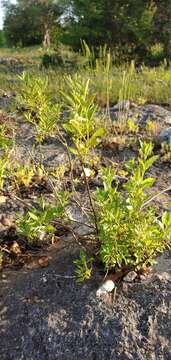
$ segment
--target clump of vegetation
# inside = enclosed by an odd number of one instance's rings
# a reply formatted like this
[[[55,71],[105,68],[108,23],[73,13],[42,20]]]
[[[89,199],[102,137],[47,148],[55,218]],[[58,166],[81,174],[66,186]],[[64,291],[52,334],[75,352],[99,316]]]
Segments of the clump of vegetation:
[[[162,159],[167,162],[171,162],[171,145],[170,143],[166,144],[168,143],[162,143],[161,145],[161,149]]]
[[[170,86],[171,72],[164,70],[165,63],[157,69],[149,69],[143,65],[139,74],[136,70],[135,63],[118,67],[113,65],[112,52],[101,46],[97,60],[94,52],[84,42],[85,64],[77,66],[77,72],[60,74],[63,83],[59,85],[58,73],[51,69],[47,72],[41,69],[37,74],[25,72],[18,79],[22,87],[19,108],[23,110],[26,120],[34,124],[36,131],[36,140],[42,142],[49,136],[57,137],[64,147],[68,157],[68,164],[60,165],[48,173],[41,164],[22,164],[16,161],[13,166],[9,165],[9,148],[12,143],[7,131],[5,125],[0,126],[0,144],[3,154],[0,160],[0,191],[4,190],[5,179],[9,176],[17,188],[23,186],[29,188],[31,184],[45,177],[52,176],[54,180],[48,179],[51,187],[51,194],[56,200],[55,204],[45,202],[42,198],[37,206],[31,208],[23,216],[19,215],[17,222],[17,233],[19,237],[27,238],[30,243],[38,243],[52,241],[56,233],[56,222],[63,224],[67,223],[71,224],[74,220],[67,215],[68,193],[64,191],[65,187],[70,191],[71,199],[82,209],[76,187],[78,183],[87,191],[87,198],[88,208],[84,209],[89,226],[92,228],[93,244],[96,248],[94,259],[97,255],[103,263],[106,271],[118,271],[122,274],[122,270],[139,269],[153,264],[157,254],[170,247],[171,243],[171,212],[165,212],[159,215],[147,191],[154,186],[155,179],[148,176],[147,172],[156,160],[156,156],[152,154],[153,149],[152,144],[140,141],[139,157],[124,164],[124,184],[119,182],[120,177],[115,167],[103,166],[99,154],[107,137],[116,146],[119,142],[121,146],[112,150],[113,152],[134,142],[138,143],[137,138],[142,136],[141,131],[134,118],[128,120],[128,109],[134,101],[139,104],[151,99],[170,102],[168,90],[160,90]],[[75,261],[77,278],[79,282],[88,279],[92,272],[93,257],[88,258],[84,249],[80,253],[80,258]],[[110,116],[110,105],[119,100],[119,112],[118,119],[112,123]],[[159,130],[150,120],[145,129],[149,139],[156,136]],[[103,184],[95,191],[91,189],[90,184],[96,173]],[[163,159],[167,159],[170,154],[170,148],[162,146]],[[98,103],[105,106],[106,110],[99,109]],[[52,186],[57,179],[58,186]]]
[[[48,78],[43,79],[39,77],[33,80],[31,76],[27,73],[23,73],[22,77],[21,77],[23,85],[23,92],[21,97],[22,103],[27,105],[29,111],[24,114],[27,120],[35,125],[37,132],[37,140],[41,142],[45,139],[45,137],[54,135],[56,130],[56,123],[59,118],[61,110],[60,104],[52,104],[46,93],[46,89],[48,84]]]
[[[64,68],[65,70],[69,70],[71,71],[79,69],[80,65],[85,63],[85,58],[80,54],[77,52],[73,51],[73,49],[67,46],[64,46],[61,44],[52,49],[48,49],[48,51],[43,55],[42,60],[42,64],[46,69],[50,68],[59,69]]]
[[[76,264],[76,269],[75,271],[77,279],[78,282],[80,283],[90,278],[91,276],[92,271],[92,267],[93,257],[89,258],[87,258],[86,254],[82,249],[80,252],[80,255],[78,259],[74,261],[75,266]]]
[[[64,97],[66,105],[69,109],[70,113],[69,117],[67,121],[63,126],[72,137],[74,143],[74,147],[70,147],[69,150],[81,159],[82,163],[86,163],[87,158],[90,154],[91,149],[97,146],[105,132],[104,128],[98,126],[97,110],[98,110],[97,106],[94,103],[94,96],[90,95],[90,89],[89,80],[83,80],[79,77],[76,76],[73,80],[71,77],[66,78],[69,85],[69,93],[64,93]]]
[[[150,197],[146,194],[145,190],[151,187],[154,184],[155,178],[144,177],[146,172],[156,159],[156,156],[151,156],[152,150],[152,145],[147,143],[141,143],[140,154],[137,162],[133,159],[125,165],[130,173],[130,178],[123,187],[123,191],[118,191],[118,186],[112,186],[115,175],[115,171],[111,169],[103,169],[102,174],[104,189],[98,189],[96,193],[96,204],[98,211],[98,223],[100,246],[99,254],[107,270],[114,269],[121,269],[127,266],[131,268],[142,268],[146,265],[151,265],[154,261],[157,254],[166,248],[171,246],[171,236],[169,235],[171,230],[171,213],[163,213],[160,221],[156,215],[155,209],[150,203]]]
[[[152,154],[152,143],[140,142],[139,158],[131,160],[125,164],[127,178],[123,186],[119,182],[116,169],[108,166],[104,167],[98,161],[98,173],[103,182],[103,187],[91,192],[89,184],[89,178],[94,176],[93,166],[95,157],[94,150],[101,143],[106,131],[111,131],[111,123],[109,117],[107,123],[106,116],[101,115],[95,101],[95,95],[92,94],[91,79],[81,78],[80,74],[65,77],[66,90],[62,91],[63,105],[68,111],[63,123],[57,123],[60,115],[60,105],[52,103],[52,99],[46,92],[48,84],[47,78],[43,79],[38,77],[34,79],[25,73],[22,77],[24,90],[22,96],[22,102],[25,107],[26,118],[36,126],[39,142],[50,135],[57,136],[59,140],[65,147],[68,156],[70,167],[71,196],[81,208],[75,187],[78,178],[73,176],[75,168],[79,164],[81,168],[83,182],[86,189],[89,202],[89,208],[87,212],[87,217],[89,224],[92,228],[97,251],[96,256],[100,257],[107,272],[112,270],[122,272],[123,269],[139,269],[152,264],[155,260],[157,254],[170,247],[171,243],[171,213],[163,213],[160,218],[156,214],[156,209],[151,204],[151,199],[146,190],[153,186],[155,178],[147,177],[146,173],[158,157]],[[69,199],[68,192],[56,190],[52,183],[53,195],[57,202],[55,205],[46,203],[41,197],[38,207],[31,208],[28,212],[17,220],[17,232],[19,236],[27,238],[29,242],[52,241],[56,232],[55,221],[69,224],[73,221],[67,213],[67,208]],[[44,169],[37,165],[29,166],[18,164],[15,173],[15,184],[29,186],[38,173],[43,177]],[[122,124],[120,116],[126,114],[126,109],[121,107],[118,120],[113,126],[115,130],[115,136],[124,136],[126,144],[127,134],[135,137],[139,129],[134,119],[125,120]],[[79,282],[91,277],[93,259],[87,257],[85,250],[81,250],[80,258],[75,261],[77,278]],[[128,77],[123,77],[123,87],[119,97],[121,102],[126,100],[127,96],[131,96],[132,91],[129,84],[135,71],[133,64]],[[66,171],[65,167],[61,165],[55,170],[51,171],[52,176],[65,183],[64,179]],[[64,129],[72,140],[72,145],[68,146]],[[2,176],[2,187],[4,182],[5,167]],[[110,66],[106,74],[108,80]],[[110,90],[107,81],[106,91]],[[148,125],[151,132],[150,124]]]
[[[10,136],[9,135],[9,130],[7,126],[5,125],[7,124],[1,124],[0,127],[0,148],[4,150],[7,150],[12,143],[13,142]]]
[[[17,225],[17,231],[19,235],[28,238],[29,242],[52,241],[55,233],[56,229],[53,223],[53,221],[58,219],[64,216],[64,209],[66,205],[68,200],[65,193],[61,191],[58,196],[59,201],[57,205],[50,204],[46,204],[46,203],[43,197],[40,198],[39,203],[39,208],[33,208],[26,213],[22,218],[20,214],[16,223]]]

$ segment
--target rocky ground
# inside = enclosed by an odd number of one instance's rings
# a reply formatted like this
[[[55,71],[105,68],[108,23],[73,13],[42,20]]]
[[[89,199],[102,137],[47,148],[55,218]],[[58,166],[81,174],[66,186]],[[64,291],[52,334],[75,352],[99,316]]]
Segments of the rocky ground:
[[[9,268],[0,273],[0,360],[49,360],[53,359],[66,360],[84,359],[139,360],[171,360],[171,257],[168,253],[159,258],[159,263],[148,276],[129,282],[121,282],[110,295],[98,298],[96,292],[103,279],[103,274],[99,266],[95,266],[92,279],[82,285],[78,285],[74,277],[73,259],[77,256],[77,246],[73,246],[73,239],[69,236],[63,235],[58,243],[48,249],[42,249],[41,257],[48,257],[48,266],[42,267],[37,261],[37,252],[33,252],[30,261],[25,263],[21,269],[16,270]],[[34,132],[32,126],[24,124],[20,118],[14,125],[17,133],[16,142],[17,153],[21,160],[26,158],[32,148],[34,137]],[[171,112],[158,106],[148,104],[135,110],[139,113],[138,121],[145,122],[148,118],[160,122],[162,131],[171,126]],[[64,150],[57,140],[43,142],[42,149],[45,165],[49,164],[53,166],[67,161]],[[161,190],[171,185],[171,164],[158,161],[151,171],[157,178],[154,190]],[[127,148],[118,154],[110,147],[103,151],[103,161],[121,161],[132,154]],[[11,199],[0,205],[1,215],[11,215],[17,210]],[[170,199],[170,191],[158,199],[158,207],[165,207]],[[113,117],[117,116],[117,107],[110,110]],[[131,117],[135,109],[129,109]],[[165,141],[170,142],[170,134]],[[17,204],[20,211],[23,205]],[[160,135],[156,140],[160,142]]]
[[[0,355],[1,360],[17,360],[24,359],[28,360],[67,359],[73,360],[78,359],[145,360],[171,360],[171,259],[163,259],[163,263],[167,263],[166,267],[160,266],[155,272],[139,282],[128,283],[124,282],[116,289],[115,293],[107,297],[99,298],[95,295],[102,278],[101,274],[96,270],[92,279],[82,285],[77,285],[73,277],[72,255],[63,254],[63,250],[54,252],[49,267],[42,269],[23,270],[18,272],[5,272],[1,274],[0,301],[1,307],[0,316],[0,336],[1,340]]]

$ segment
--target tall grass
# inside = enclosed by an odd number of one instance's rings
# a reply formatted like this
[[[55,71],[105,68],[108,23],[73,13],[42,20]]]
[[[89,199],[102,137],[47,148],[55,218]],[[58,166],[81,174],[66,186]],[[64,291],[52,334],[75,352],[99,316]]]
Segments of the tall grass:
[[[171,69],[165,69],[165,63],[156,68],[149,68],[142,65],[142,73],[137,73],[133,62],[129,64],[118,66],[114,63],[110,50],[105,47],[100,48],[98,56],[96,56],[94,50],[89,48],[87,44],[83,43],[83,55],[85,59],[76,70],[71,70],[71,76],[77,73],[84,79],[90,79],[90,90],[96,95],[95,100],[100,107],[106,107],[106,112],[109,119],[110,116],[109,107],[121,100],[130,100],[138,104],[147,102],[159,104],[166,104],[171,107]],[[68,86],[64,80],[67,70],[59,68],[53,69],[44,69],[41,65],[41,59],[44,51],[40,48],[32,48],[30,49],[3,49],[0,56],[13,56],[21,60],[25,69],[36,75],[41,77],[48,76],[48,87],[47,91],[53,96],[55,100],[61,101],[61,93]],[[14,91],[17,93],[21,93],[21,84],[19,80],[18,75],[13,68],[0,64],[0,93]],[[124,109],[120,108],[121,114]]]

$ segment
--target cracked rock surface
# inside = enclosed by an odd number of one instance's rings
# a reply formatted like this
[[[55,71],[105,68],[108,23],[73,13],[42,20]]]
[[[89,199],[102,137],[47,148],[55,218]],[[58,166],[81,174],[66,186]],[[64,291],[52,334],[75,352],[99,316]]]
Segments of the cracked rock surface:
[[[81,285],[77,284],[74,278],[70,278],[73,274],[73,261],[74,255],[62,255],[62,250],[55,254],[47,269],[33,269],[32,271],[4,272],[0,281],[0,337],[1,341],[0,360],[52,360],[56,359],[73,360],[77,359],[132,360],[171,360],[171,280],[170,259],[168,263],[164,273],[161,263],[158,271],[150,275],[142,282],[123,283],[118,287],[114,299],[112,295],[105,299],[96,297],[96,291],[102,279],[98,269],[90,281]],[[61,276],[70,276],[67,278]]]

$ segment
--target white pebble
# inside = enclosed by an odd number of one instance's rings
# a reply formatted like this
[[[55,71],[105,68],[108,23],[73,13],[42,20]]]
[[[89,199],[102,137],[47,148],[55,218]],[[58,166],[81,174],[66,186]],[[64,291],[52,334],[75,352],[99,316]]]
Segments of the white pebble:
[[[106,280],[97,291],[96,294],[98,296],[104,295],[108,293],[112,292],[113,288],[114,290],[115,285],[113,281],[111,280]]]

